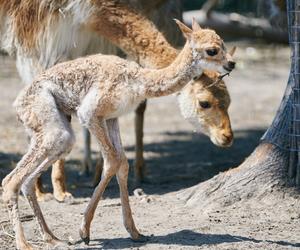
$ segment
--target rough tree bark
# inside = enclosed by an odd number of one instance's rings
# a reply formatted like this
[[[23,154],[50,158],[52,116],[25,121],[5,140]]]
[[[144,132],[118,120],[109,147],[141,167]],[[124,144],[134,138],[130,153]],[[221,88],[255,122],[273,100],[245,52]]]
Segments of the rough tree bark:
[[[212,209],[222,206],[227,206],[240,201],[245,201],[255,198],[260,199],[274,197],[284,197],[286,194],[299,196],[300,176],[300,87],[299,79],[300,77],[300,42],[300,5],[299,1],[293,0],[288,0],[289,30],[290,45],[292,50],[292,62],[290,76],[285,94],[283,99],[271,126],[268,129],[259,145],[249,157],[238,167],[217,175],[211,179],[179,193],[179,198],[185,200],[188,205],[196,207],[203,210]]]
[[[179,193],[179,198],[185,200],[188,205],[207,210],[219,207],[228,206],[240,201],[244,201],[253,198],[263,199],[266,196],[268,196],[272,193],[281,192],[287,183],[285,166],[286,167],[288,163],[288,153],[269,143],[262,142],[248,158],[238,167],[223,173],[221,173],[211,179]]]

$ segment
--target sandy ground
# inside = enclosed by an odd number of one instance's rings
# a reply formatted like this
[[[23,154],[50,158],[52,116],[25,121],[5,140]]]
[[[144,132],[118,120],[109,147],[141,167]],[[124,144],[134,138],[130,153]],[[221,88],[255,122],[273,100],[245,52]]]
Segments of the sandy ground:
[[[53,200],[41,203],[42,209],[51,228],[58,237],[65,239],[72,239],[75,243],[70,249],[296,249],[300,249],[300,209],[299,201],[291,198],[283,199],[277,204],[265,200],[258,205],[250,202],[241,202],[229,207],[222,207],[213,211],[201,211],[194,207],[189,207],[177,198],[178,192],[210,178],[220,172],[239,165],[253,150],[272,119],[280,102],[287,80],[289,69],[289,51],[288,47],[268,46],[253,46],[246,43],[239,43],[237,70],[226,80],[232,99],[230,113],[235,136],[235,144],[229,149],[216,148],[205,136],[194,133],[192,126],[182,120],[174,97],[161,98],[149,101],[145,124],[145,155],[147,162],[147,182],[142,185],[148,199],[143,199],[133,196],[132,170],[129,181],[130,199],[134,217],[137,226],[144,235],[153,235],[147,243],[135,243],[130,240],[122,224],[120,200],[116,180],[112,181],[106,191],[104,200],[100,202],[92,225],[90,246],[85,246],[80,240],[78,232],[83,212],[93,190],[90,186],[91,177],[79,176],[82,153],[82,132],[77,120],[73,119],[73,125],[76,132],[77,142],[66,163],[68,189],[75,197],[73,204],[62,204]],[[26,136],[22,127],[16,120],[14,111],[11,105],[22,85],[12,60],[6,57],[0,57],[0,118],[0,181],[15,165],[27,148]],[[20,197],[20,208],[27,238],[36,245],[46,248],[41,242],[36,222],[32,217],[32,212],[23,197]],[[121,118],[122,139],[131,165],[134,157],[134,143],[133,114],[129,114]],[[0,249],[14,249],[14,241],[12,229],[8,221],[8,215],[1,200],[0,207]],[[49,171],[43,177],[46,189],[51,191]],[[93,139],[93,157],[96,161],[98,148]]]

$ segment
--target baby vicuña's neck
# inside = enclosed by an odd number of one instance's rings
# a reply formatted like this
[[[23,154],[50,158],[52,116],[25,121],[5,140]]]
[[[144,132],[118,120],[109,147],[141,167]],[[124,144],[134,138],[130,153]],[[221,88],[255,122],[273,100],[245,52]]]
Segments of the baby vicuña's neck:
[[[168,67],[162,69],[156,70],[143,69],[141,73],[141,77],[143,78],[143,83],[145,86],[145,92],[146,98],[156,97],[168,95],[181,90],[194,76],[202,73],[202,69],[197,66],[196,62],[193,58],[192,50],[189,42],[187,41],[185,45],[176,58]]]

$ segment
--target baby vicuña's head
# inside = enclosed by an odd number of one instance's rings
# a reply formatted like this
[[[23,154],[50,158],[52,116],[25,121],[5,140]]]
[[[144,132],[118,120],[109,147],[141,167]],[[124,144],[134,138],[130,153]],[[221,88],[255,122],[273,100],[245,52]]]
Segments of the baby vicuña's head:
[[[222,74],[231,72],[234,68],[235,64],[229,52],[228,54],[223,41],[216,33],[216,32],[210,29],[202,29],[197,22],[193,19],[192,29],[191,29],[181,22],[175,19],[176,22],[182,32],[184,36],[187,40],[187,42],[190,47],[195,65],[203,70],[207,70],[216,71]]]

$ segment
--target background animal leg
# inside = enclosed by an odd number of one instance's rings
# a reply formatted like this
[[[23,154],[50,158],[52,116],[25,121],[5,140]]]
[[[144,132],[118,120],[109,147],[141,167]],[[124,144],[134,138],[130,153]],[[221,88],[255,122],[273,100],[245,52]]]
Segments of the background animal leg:
[[[143,135],[144,119],[144,115],[146,108],[146,99],[145,101],[141,103],[138,107],[135,112],[135,134],[136,138],[135,155],[136,155],[135,160],[134,167],[135,179],[136,185],[140,185],[144,178],[145,166],[145,164],[143,154],[144,149],[143,140]]]
[[[54,196],[50,193],[46,193],[43,188],[42,181],[41,177],[40,177],[38,178],[37,179],[35,185],[35,190],[36,196],[38,201],[47,201],[52,199],[53,197]]]
[[[53,189],[53,193],[54,197],[57,201],[62,202],[66,200],[72,199],[72,197],[71,193],[67,192],[66,189],[66,181],[64,167],[65,163],[64,159],[59,159],[53,164],[52,169],[51,177]]]
[[[84,153],[83,166],[82,173],[86,175],[87,176],[89,176],[91,172],[92,167],[91,150],[91,136],[89,131],[87,128],[83,128],[84,144]]]
[[[95,167],[95,171],[93,181],[93,186],[96,187],[99,183],[101,179],[101,176],[103,168],[103,158],[101,152],[99,153],[99,157],[98,159]]]

